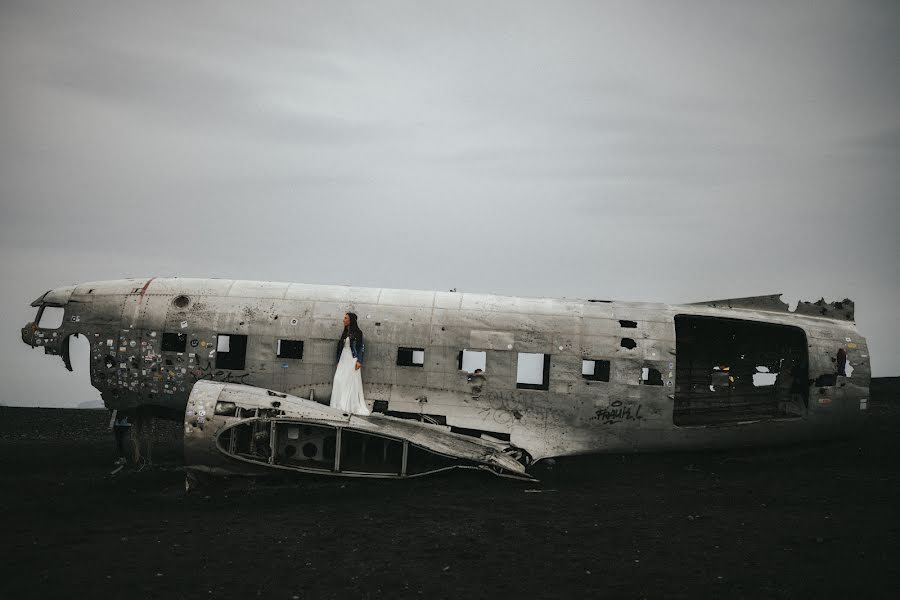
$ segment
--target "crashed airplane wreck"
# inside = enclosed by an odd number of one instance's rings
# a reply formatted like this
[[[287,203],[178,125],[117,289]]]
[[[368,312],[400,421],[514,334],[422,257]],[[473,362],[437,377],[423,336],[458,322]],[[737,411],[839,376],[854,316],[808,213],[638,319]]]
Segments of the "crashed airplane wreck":
[[[582,454],[715,448],[786,443],[828,438],[855,432],[866,412],[870,372],[867,344],[854,325],[854,302],[800,302],[793,311],[775,295],[677,305],[541,298],[210,279],[154,278],[96,282],[50,290],[34,301],[36,319],[21,330],[24,343],[59,356],[70,370],[69,343],[82,334],[90,341],[90,377],[107,407],[141,419],[151,416],[183,421],[188,474],[246,475],[284,471],[358,477],[407,478],[459,467],[483,469],[499,475],[528,478],[531,466],[544,459]],[[328,406],[342,317],[347,310],[357,313],[365,338],[364,392],[371,416],[344,413]]]

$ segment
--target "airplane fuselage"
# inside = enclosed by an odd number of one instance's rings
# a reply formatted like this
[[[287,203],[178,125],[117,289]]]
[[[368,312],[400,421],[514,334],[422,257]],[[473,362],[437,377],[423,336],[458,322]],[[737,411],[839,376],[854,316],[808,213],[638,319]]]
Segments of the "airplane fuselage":
[[[433,423],[454,432],[499,439],[526,450],[534,459],[582,453],[636,451],[777,443],[829,437],[856,430],[866,410],[870,375],[868,350],[849,313],[843,320],[831,304],[819,314],[784,311],[775,306],[676,305],[593,301],[209,279],[158,278],[96,282],[52,290],[34,302],[39,316],[22,330],[23,342],[66,357],[70,335],[84,334],[90,342],[90,376],[108,408],[122,410],[149,407],[181,417],[195,382],[205,380],[247,385],[328,403],[344,313],[355,311],[365,338],[364,391],[369,408],[388,415]],[[41,327],[43,310],[64,309],[60,327]]]

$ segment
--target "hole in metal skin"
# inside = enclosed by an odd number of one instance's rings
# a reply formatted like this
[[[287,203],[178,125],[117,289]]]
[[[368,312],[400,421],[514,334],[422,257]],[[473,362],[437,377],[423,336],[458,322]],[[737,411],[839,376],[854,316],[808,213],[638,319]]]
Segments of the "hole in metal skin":
[[[39,316],[38,323],[38,327],[44,329],[57,329],[61,327],[63,320],[65,311],[63,307],[49,306],[44,306]]]

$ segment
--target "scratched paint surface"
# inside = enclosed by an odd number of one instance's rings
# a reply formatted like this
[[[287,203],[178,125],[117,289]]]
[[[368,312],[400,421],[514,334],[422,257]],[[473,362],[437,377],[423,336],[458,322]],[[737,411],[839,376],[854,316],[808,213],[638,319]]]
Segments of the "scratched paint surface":
[[[343,312],[356,311],[367,343],[363,385],[370,408],[378,401],[397,414],[438,416],[447,426],[505,436],[537,458],[563,454],[754,443],[833,434],[837,423],[856,424],[870,375],[867,345],[851,321],[831,318],[853,308],[842,304],[842,311],[816,306],[828,316],[779,312],[779,305],[765,299],[760,306],[675,305],[568,300],[246,281],[162,278],[95,282],[52,291],[46,297],[66,308],[62,326],[58,330],[24,329],[23,340],[58,355],[70,334],[83,333],[92,341],[91,378],[109,408],[127,409],[146,404],[181,413],[195,381],[206,380],[259,387],[328,402]],[[675,314],[714,316],[800,326],[808,338],[810,377],[833,372],[838,350],[845,351],[853,370],[836,385],[816,391],[807,415],[793,423],[757,423],[738,428],[678,428],[673,425],[673,401],[677,343],[674,324]],[[549,355],[546,389],[520,389],[516,382],[518,353]],[[243,368],[228,368],[217,347],[219,336],[247,336]],[[484,351],[486,370],[476,385],[459,366],[459,353],[464,349]],[[610,361],[610,381],[591,381],[581,376],[584,359]],[[422,366],[398,366],[397,353],[400,346],[425,349]],[[303,359],[276,357],[278,339],[304,342]],[[162,350],[162,336],[167,333],[185,334],[184,351]],[[661,375],[661,386],[644,385],[641,373],[650,368]]]

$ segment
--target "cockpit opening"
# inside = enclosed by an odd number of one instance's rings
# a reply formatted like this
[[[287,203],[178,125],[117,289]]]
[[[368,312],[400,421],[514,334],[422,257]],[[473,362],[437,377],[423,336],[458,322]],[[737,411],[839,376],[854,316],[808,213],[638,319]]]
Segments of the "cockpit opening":
[[[64,307],[46,305],[42,305],[39,310],[36,319],[37,327],[44,329],[49,329],[54,330],[60,328],[63,322],[65,310]]]

